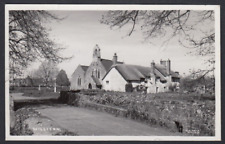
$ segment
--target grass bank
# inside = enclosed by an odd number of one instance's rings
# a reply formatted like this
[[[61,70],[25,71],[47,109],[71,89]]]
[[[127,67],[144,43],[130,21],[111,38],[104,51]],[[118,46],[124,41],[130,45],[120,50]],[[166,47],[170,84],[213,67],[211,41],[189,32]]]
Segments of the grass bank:
[[[147,123],[147,124],[160,126],[171,130],[172,131],[178,131],[185,134],[189,135],[198,136],[215,136],[215,97],[211,95],[186,94],[178,93],[169,93],[147,94],[135,93],[113,92],[95,92],[97,93],[89,92],[81,92],[77,94],[71,92],[69,98],[67,99],[68,103],[73,105],[89,107],[93,109],[104,109],[110,113],[114,113],[115,110],[118,111],[118,110],[112,108],[111,107],[120,108],[126,111],[126,114],[123,113],[123,116],[136,120]],[[106,107],[101,106],[109,106],[111,108]]]
[[[69,131],[65,129],[60,128],[60,131],[52,131],[52,130],[54,127],[58,127],[53,121],[49,120],[47,120],[48,122],[48,127],[41,127],[43,122],[45,122],[45,124],[42,125],[44,125],[46,126],[46,118],[42,118],[41,114],[36,111],[30,106],[26,106],[26,107],[21,108],[16,111],[15,112],[15,123],[14,127],[11,127],[10,130],[10,135],[26,136],[31,135],[36,135],[38,129],[39,131],[41,130],[46,133],[46,129],[48,128],[49,131],[47,133],[49,135],[53,135],[60,136],[64,135],[71,136],[77,136],[77,134]],[[32,118],[32,121],[29,123],[34,123],[35,120],[38,122],[32,125],[28,124],[27,125],[27,120]],[[50,129],[51,127],[52,129]],[[34,130],[35,128],[35,132]],[[53,125],[53,128],[52,127]]]

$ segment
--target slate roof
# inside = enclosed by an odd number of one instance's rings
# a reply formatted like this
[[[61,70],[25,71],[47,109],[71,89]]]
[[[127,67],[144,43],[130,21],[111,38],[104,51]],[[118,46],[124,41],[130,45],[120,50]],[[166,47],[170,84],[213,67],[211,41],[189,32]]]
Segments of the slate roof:
[[[113,65],[113,61],[111,60],[105,59],[101,59],[101,62],[106,70],[107,71],[109,71],[112,65]],[[123,64],[123,62],[117,62],[117,64]]]
[[[114,68],[118,70],[118,71],[122,76],[125,80],[130,81],[139,81],[143,78],[150,77],[151,67],[147,67],[135,65],[122,64],[118,64],[114,66],[113,65]],[[160,65],[156,65],[154,73],[156,76],[156,77],[160,78],[161,81],[166,81],[165,76],[169,75],[166,72],[166,68]],[[179,77],[179,75],[174,72],[171,71],[172,77]],[[110,70],[109,70],[103,78],[107,75]]]
[[[89,66],[81,65],[80,64],[81,68],[85,71],[83,72],[86,72]]]

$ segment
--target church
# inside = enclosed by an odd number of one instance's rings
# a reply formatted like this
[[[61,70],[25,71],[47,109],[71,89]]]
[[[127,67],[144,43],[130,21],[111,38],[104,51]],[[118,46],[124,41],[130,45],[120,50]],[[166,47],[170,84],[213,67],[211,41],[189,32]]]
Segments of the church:
[[[113,65],[118,64],[123,64],[123,62],[121,62],[117,61],[117,57],[116,52],[114,55],[112,59],[113,60],[106,59],[102,59],[101,56],[101,50],[97,44],[94,48],[93,52],[93,56],[91,64],[89,66],[79,65],[76,69],[72,75],[71,82],[71,88],[72,90],[85,89],[102,89],[102,79],[104,75],[108,72]]]
[[[89,66],[79,65],[76,69],[72,75],[71,84],[71,90],[88,89],[102,89],[112,91],[118,91],[125,92],[127,88],[125,88],[127,84],[131,84],[134,89],[140,86],[147,88],[146,92],[149,93],[167,92],[172,88],[179,86],[180,77],[179,73],[171,70],[171,60],[161,60],[159,65],[153,61],[149,67],[147,67],[136,65],[126,64],[117,60],[118,58],[116,53],[113,55],[112,60],[104,59],[101,58],[101,50],[97,44],[93,51],[93,56],[91,64]]]

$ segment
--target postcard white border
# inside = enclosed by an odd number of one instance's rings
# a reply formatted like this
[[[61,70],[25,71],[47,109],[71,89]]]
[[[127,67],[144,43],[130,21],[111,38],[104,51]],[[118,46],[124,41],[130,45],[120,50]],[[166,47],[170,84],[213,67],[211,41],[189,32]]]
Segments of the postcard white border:
[[[221,141],[221,83],[220,50],[221,49],[220,42],[220,5],[61,5],[31,4],[6,4],[5,9],[5,114],[5,135],[6,135],[5,139],[8,141],[18,140],[23,141],[40,141],[44,140],[53,141],[58,141],[59,139],[63,141]],[[202,137],[196,136],[59,136],[61,137],[55,136],[11,136],[9,132],[9,119],[10,116],[9,111],[9,62],[8,33],[8,22],[9,18],[8,13],[9,10],[64,10],[66,11],[71,10],[78,11],[82,10],[85,11],[96,10],[100,11],[107,10],[215,10],[215,49],[216,47],[215,54],[216,63],[215,70],[215,86],[216,96],[215,105],[216,109],[215,122],[215,136],[200,136]]]

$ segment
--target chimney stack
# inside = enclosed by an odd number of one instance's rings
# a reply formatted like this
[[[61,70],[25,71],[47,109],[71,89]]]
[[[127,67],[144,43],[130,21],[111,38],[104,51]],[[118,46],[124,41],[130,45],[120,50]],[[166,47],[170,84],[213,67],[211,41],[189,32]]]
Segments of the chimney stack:
[[[169,59],[167,61],[166,68],[167,74],[170,75],[171,73],[171,63]]]
[[[113,60],[113,65],[117,64],[117,58],[118,58],[116,53],[114,53]]]
[[[160,59],[160,63],[162,66],[163,61],[164,60]]]
[[[176,74],[179,75],[179,72],[175,71]]]
[[[153,60],[151,63],[151,73],[154,74],[155,64],[155,62]]]
[[[160,65],[162,65],[166,67],[167,65],[166,60],[162,60],[161,58],[160,63]]]

